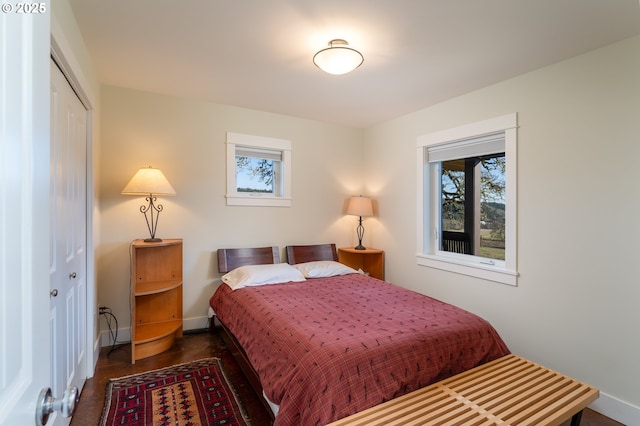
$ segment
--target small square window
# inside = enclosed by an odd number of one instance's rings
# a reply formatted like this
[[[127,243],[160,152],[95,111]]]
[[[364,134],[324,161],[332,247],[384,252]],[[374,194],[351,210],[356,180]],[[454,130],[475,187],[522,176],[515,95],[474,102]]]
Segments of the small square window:
[[[263,194],[274,196],[282,196],[282,187],[281,182],[282,168],[281,151],[260,150],[236,147],[235,162],[236,160],[236,191],[240,193]]]
[[[291,142],[286,140],[233,133],[227,133],[227,205],[276,206],[291,206],[291,182]]]

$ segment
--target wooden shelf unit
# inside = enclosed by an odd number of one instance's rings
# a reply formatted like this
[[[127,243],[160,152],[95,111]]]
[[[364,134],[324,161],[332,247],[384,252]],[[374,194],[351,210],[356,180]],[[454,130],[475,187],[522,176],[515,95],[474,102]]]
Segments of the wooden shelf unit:
[[[132,363],[139,359],[145,358],[167,350],[172,346],[176,338],[181,338],[183,334],[183,309],[182,286],[183,282],[182,261],[182,239],[166,239],[159,242],[146,242],[142,240],[134,240],[131,245],[131,281],[132,285],[131,298],[131,353]]]
[[[384,280],[385,271],[384,270],[384,251],[367,247],[365,250],[357,250],[353,248],[338,248],[338,256],[339,262],[344,264],[354,269],[361,269],[372,277]]]

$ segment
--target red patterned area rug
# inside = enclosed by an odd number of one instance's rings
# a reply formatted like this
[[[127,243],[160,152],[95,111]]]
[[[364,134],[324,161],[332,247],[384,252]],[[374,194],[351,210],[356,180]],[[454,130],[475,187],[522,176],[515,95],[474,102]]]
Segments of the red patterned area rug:
[[[107,385],[105,405],[100,423],[101,426],[123,425],[134,426],[145,426],[149,425],[160,426],[199,426],[214,425],[247,426],[248,422],[226,377],[218,358],[209,358],[112,380]]]

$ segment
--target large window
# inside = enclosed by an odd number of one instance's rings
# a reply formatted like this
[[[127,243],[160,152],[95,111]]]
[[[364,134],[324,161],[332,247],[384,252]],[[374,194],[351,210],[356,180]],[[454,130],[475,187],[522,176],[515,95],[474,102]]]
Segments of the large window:
[[[423,136],[418,138],[419,198],[418,225],[418,264],[514,285],[517,277],[516,266],[516,135],[517,117],[515,113],[504,116]]]
[[[239,134],[228,132],[227,137],[227,205],[279,206],[291,206],[291,164],[291,142],[286,140]]]

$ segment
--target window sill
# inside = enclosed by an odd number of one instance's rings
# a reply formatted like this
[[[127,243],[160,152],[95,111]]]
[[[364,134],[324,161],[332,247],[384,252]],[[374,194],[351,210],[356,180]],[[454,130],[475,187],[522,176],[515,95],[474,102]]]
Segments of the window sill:
[[[245,206],[260,206],[283,207],[291,207],[291,198],[278,197],[259,195],[248,195],[244,196],[236,195],[226,195],[226,205]]]
[[[417,264],[424,266],[460,274],[513,286],[517,286],[517,281],[518,273],[515,271],[508,270],[491,265],[488,265],[441,256],[433,255],[416,254],[416,258]]]

